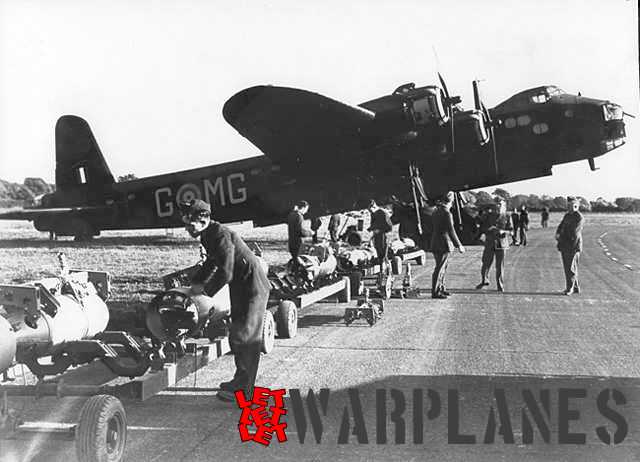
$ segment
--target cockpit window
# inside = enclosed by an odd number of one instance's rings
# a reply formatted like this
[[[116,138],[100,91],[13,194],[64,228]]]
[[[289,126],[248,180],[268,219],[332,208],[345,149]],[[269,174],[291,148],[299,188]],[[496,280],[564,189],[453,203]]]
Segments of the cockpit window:
[[[538,94],[531,97],[531,101],[538,104],[545,103],[547,102],[549,98],[548,98],[547,94],[543,92],[543,93]]]
[[[532,103],[539,104],[545,103],[553,96],[559,95],[565,93],[561,89],[555,86],[548,86],[541,89],[536,93],[531,95],[530,99]]]

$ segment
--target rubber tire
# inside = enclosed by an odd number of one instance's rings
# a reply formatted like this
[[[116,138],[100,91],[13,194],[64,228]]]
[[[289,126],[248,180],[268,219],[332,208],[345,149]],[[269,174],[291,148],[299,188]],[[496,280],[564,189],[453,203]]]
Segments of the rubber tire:
[[[262,344],[261,351],[266,354],[268,354],[274,349],[275,343],[275,335],[276,327],[274,317],[270,310],[266,310],[264,317],[263,325]]]
[[[278,306],[278,313],[277,317],[278,321],[278,333],[280,338],[294,338],[297,333],[298,311],[297,307],[294,302],[287,300],[281,300]]]
[[[127,423],[125,410],[120,400],[111,395],[95,395],[88,399],[81,410],[78,424],[76,428],[75,443],[77,458],[79,462],[118,462],[123,461],[127,435]],[[107,440],[109,433],[110,421],[114,421],[117,428],[117,442],[110,453]]]

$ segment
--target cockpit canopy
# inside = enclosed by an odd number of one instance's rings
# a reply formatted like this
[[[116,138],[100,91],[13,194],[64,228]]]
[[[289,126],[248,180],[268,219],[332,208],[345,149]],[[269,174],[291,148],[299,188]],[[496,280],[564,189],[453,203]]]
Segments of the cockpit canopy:
[[[547,86],[542,86],[526,90],[516,94],[495,107],[495,111],[507,111],[525,106],[541,104],[547,103],[552,97],[567,93],[557,86],[549,85]]]

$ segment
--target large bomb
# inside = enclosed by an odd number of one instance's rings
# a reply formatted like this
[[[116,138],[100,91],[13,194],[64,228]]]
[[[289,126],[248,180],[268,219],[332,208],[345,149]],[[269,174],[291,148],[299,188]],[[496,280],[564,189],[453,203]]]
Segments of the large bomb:
[[[15,334],[9,322],[4,318],[0,316],[0,373],[6,370],[12,365],[16,352],[16,341]]]
[[[231,306],[228,286],[225,286],[212,297],[201,294],[194,294],[189,287],[178,287],[167,290],[155,297],[147,306],[145,315],[147,327],[155,339],[163,343],[177,340],[184,337],[192,335],[204,328],[208,321],[215,322],[229,315]]]
[[[77,272],[56,277],[44,279],[27,285],[0,285],[0,303],[3,317],[0,321],[0,371],[6,370],[14,360],[21,363],[26,363],[32,370],[38,367],[37,359],[46,356],[60,357],[71,342],[92,338],[106,328],[109,318],[108,308],[101,295],[106,298],[108,291],[108,274],[100,272]],[[54,373],[61,372],[69,366],[61,363],[59,372],[55,367],[50,369]],[[95,281],[100,290],[100,296],[91,280]]]

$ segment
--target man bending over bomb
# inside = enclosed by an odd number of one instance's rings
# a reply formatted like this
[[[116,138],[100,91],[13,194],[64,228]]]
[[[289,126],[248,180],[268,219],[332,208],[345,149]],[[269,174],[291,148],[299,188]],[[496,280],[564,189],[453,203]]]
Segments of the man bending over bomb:
[[[182,218],[186,229],[193,238],[199,237],[207,255],[202,267],[193,277],[191,289],[193,293],[212,296],[227,283],[229,287],[232,319],[229,337],[230,346],[235,359],[236,371],[231,381],[221,383],[218,398],[225,401],[234,401],[234,390],[243,389],[248,397],[252,395],[259,364],[262,340],[263,321],[270,290],[270,286],[267,275],[258,258],[234,231],[211,219],[211,209],[209,204],[197,198],[181,205]]]

